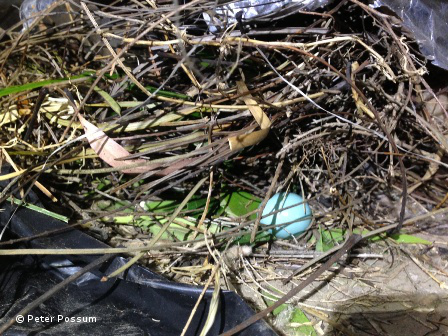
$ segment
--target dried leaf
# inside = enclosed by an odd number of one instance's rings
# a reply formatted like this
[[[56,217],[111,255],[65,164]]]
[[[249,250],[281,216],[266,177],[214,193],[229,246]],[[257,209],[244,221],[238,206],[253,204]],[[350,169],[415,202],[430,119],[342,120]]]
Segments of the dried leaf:
[[[129,156],[130,154],[126,149],[110,138],[101,130],[86,120],[82,115],[78,114],[78,117],[83,127],[89,142],[92,148],[101,159],[113,167],[122,167],[126,165],[142,164],[142,166],[125,169],[122,170],[123,173],[133,174],[144,173],[154,169],[156,165],[143,165],[148,161],[140,159],[119,160],[123,157]]]
[[[260,142],[266,137],[269,132],[269,129],[263,129],[265,130],[260,130],[247,134],[231,137],[229,139],[230,150],[237,150],[254,145]]]
[[[243,81],[239,81],[235,84],[237,84],[237,89],[239,94],[243,94],[246,93],[242,98],[246,105],[248,106],[249,110],[258,124],[262,130],[270,128],[271,123],[268,117],[264,112],[259,106],[257,102],[254,100],[250,94],[246,94],[250,91],[249,90]]]
[[[238,80],[237,85],[237,89],[239,94],[245,94],[242,98],[254,118],[259,125],[262,130],[255,131],[248,134],[230,137],[228,139],[231,150],[238,150],[250,146],[254,145],[262,141],[267,135],[271,126],[271,122],[268,117],[261,108],[251,95],[246,93],[249,91],[247,87],[244,82]]]

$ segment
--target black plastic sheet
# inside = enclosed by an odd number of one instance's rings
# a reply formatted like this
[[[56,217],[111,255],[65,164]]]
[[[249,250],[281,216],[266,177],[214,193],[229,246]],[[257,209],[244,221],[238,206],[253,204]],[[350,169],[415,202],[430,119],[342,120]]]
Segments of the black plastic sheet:
[[[448,2],[445,0],[416,0],[412,1],[406,0],[375,0],[374,7],[387,6],[397,14],[403,21],[404,26],[411,31],[418,43],[423,54],[435,65],[448,70]]]
[[[16,322],[4,335],[152,335],[180,335],[191,312],[203,288],[172,282],[142,266],[134,265],[120,278],[111,279],[105,283],[99,280],[125,263],[128,259],[121,257],[115,257],[94,271],[86,273],[23,317],[24,323]],[[18,312],[47,291],[98,257],[90,255],[77,255],[49,256],[0,256],[0,326],[16,316]],[[6,238],[28,237],[44,232],[66,227],[66,224],[34,211],[21,207],[17,211],[9,225]],[[230,329],[254,314],[250,307],[234,292],[222,291],[216,319],[208,335],[217,335]],[[14,245],[14,248],[102,248],[107,246],[75,228],[64,232]],[[199,335],[208,314],[212,291],[208,290],[201,302],[186,335]],[[275,335],[274,331],[263,321],[259,321],[240,333],[240,335]],[[0,215],[0,230],[8,220],[16,205],[5,203],[0,206],[5,209]],[[28,201],[41,206],[35,195],[31,194]],[[0,248],[13,248],[3,244]]]

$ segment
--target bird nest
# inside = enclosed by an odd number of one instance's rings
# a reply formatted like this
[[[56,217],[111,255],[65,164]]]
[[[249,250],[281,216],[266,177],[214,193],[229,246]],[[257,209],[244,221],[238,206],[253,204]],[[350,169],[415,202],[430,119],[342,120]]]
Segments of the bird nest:
[[[52,210],[66,216],[70,225],[87,228],[91,234],[114,246],[124,246],[167,277],[200,284],[217,274],[216,265],[226,277],[231,269],[247,280],[242,270],[245,256],[281,277],[307,262],[307,257],[287,257],[288,251],[299,248],[322,254],[336,246],[352,233],[385,233],[395,229],[436,228],[447,212],[447,130],[446,93],[430,76],[439,71],[426,62],[413,39],[395,18],[356,0],[331,4],[312,13],[295,9],[295,15],[256,21],[223,22],[211,29],[202,14],[215,12],[216,3],[196,0],[179,6],[153,1],[116,2],[110,5],[95,3],[57,2],[25,24],[25,29],[14,27],[2,33],[0,60],[0,88],[2,162],[12,167],[1,179],[11,181],[2,193],[2,201],[19,192],[22,198],[33,187]],[[302,194],[313,210],[312,223],[307,231],[286,241],[273,241],[268,226],[259,225],[261,211],[271,196],[280,191]],[[253,250],[234,247],[250,243]]]

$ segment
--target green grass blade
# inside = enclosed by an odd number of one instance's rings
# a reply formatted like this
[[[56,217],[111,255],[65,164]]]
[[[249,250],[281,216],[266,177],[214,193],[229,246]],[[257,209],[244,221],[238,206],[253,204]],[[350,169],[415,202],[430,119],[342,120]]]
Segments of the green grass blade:
[[[116,102],[114,98],[108,94],[108,93],[96,86],[94,89],[98,94],[100,94],[105,101],[112,109],[115,112],[119,115],[121,116],[121,109],[120,105]]]
[[[60,83],[69,80],[73,80],[77,79],[90,77],[90,74],[86,73],[87,74],[83,74],[76,76],[75,76],[68,78],[58,79],[46,80],[24,84],[23,85],[11,86],[1,89],[0,90],[0,97],[6,96],[12,94],[20,93],[25,91],[29,91],[34,89],[43,87],[48,85]]]
[[[184,100],[190,100],[190,97],[184,94],[169,91],[163,90],[158,90],[158,88],[151,86],[147,86],[145,87],[150,93],[154,93],[157,91],[156,95],[159,96],[163,96],[163,97],[179,99]],[[130,84],[129,87],[130,91],[135,89],[140,91],[141,90],[137,88],[135,84]]]
[[[29,209],[43,214],[62,221],[66,223],[69,221],[68,217],[61,215],[56,213],[37,206],[32,204],[29,204],[21,200],[14,198],[8,197],[7,200],[11,202],[11,201],[18,205],[20,205],[25,207]]]

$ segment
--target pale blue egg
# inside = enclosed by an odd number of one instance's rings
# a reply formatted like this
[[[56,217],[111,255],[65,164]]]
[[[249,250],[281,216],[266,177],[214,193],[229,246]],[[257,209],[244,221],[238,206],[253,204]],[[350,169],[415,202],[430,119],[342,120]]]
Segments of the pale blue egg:
[[[261,219],[260,223],[264,225],[275,225],[290,223],[277,229],[272,229],[271,232],[278,238],[285,239],[303,232],[310,226],[312,212],[307,202],[301,203],[304,201],[302,197],[294,193],[277,193],[269,199],[263,211],[262,216],[268,215],[269,213],[280,210],[274,214]],[[289,209],[282,210],[287,207]]]

